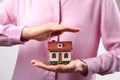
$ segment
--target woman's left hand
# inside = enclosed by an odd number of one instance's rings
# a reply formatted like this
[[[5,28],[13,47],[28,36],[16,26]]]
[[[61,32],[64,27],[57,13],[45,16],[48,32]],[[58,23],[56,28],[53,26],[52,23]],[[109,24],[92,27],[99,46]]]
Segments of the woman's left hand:
[[[32,60],[31,63],[37,67],[40,68],[50,71],[57,72],[65,73],[78,72],[85,76],[87,75],[88,69],[87,64],[84,62],[80,60],[74,60],[72,61],[68,64],[64,64],[52,65],[48,65],[44,63],[37,60]]]

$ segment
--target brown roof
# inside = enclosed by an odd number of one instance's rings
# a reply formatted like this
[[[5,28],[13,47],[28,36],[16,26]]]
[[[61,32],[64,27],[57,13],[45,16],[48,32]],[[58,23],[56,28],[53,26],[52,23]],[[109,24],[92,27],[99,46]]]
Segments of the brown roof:
[[[58,42],[48,42],[48,50],[51,51],[68,51],[72,50],[72,42],[70,41],[62,41]],[[60,48],[59,46],[60,44]],[[62,44],[62,48],[61,46]]]

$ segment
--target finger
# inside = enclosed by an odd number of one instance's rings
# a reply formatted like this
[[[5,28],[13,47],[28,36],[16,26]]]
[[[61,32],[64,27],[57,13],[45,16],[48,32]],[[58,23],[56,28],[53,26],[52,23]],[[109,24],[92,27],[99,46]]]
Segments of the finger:
[[[59,72],[61,73],[74,72],[75,68],[74,66],[70,64],[64,65],[65,64],[55,65],[47,65],[44,63],[36,60],[32,60],[31,63],[37,67],[50,71]]]
[[[64,31],[73,32],[79,32],[81,30],[79,28],[71,27],[66,27],[62,30]]]
[[[49,26],[50,29],[54,31],[58,31],[56,30],[61,31],[67,31],[72,32],[76,32],[80,31],[80,28],[74,27],[69,27],[71,26],[67,27],[62,25],[55,24],[51,24],[53,25],[53,27]]]
[[[62,31],[73,32],[77,32],[81,30],[79,28],[71,27],[64,27],[59,25],[58,27],[58,31]]]
[[[55,65],[57,66],[53,65],[47,65],[42,62],[36,60],[32,60],[31,63],[37,67],[50,71],[59,72],[63,72],[61,73],[66,72],[66,70],[65,65]]]
[[[45,25],[48,31],[48,32],[57,31],[65,31],[72,32],[76,32],[80,31],[80,28],[67,26],[68,27],[61,25],[52,23],[48,23]]]
[[[53,65],[47,65],[44,63],[36,60],[32,60],[31,63],[37,67],[50,71],[56,71],[56,67]]]

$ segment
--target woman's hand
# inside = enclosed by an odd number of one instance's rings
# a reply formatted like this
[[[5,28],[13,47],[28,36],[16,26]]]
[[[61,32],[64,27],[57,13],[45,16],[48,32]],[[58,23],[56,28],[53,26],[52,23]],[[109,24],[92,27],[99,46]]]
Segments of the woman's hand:
[[[24,27],[21,38],[22,41],[33,39],[40,41],[45,40],[51,37],[57,36],[61,34],[62,34],[62,33],[67,31],[68,32],[77,32],[81,29],[72,27],[66,27],[62,25],[58,25],[53,23],[49,23],[36,27]]]
[[[84,62],[80,60],[74,60],[70,62],[70,63],[65,65],[65,64],[52,65],[48,65],[42,62],[36,60],[32,60],[31,63],[37,67],[40,68],[50,71],[57,72],[65,73],[78,72],[85,76],[87,75],[88,69],[87,64]]]

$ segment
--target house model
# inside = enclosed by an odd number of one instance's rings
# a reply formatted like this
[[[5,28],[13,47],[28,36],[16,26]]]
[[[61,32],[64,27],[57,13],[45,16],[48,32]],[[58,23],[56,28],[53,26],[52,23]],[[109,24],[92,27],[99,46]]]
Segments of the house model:
[[[68,64],[71,60],[71,54],[72,46],[72,42],[70,41],[59,41],[55,42],[57,41],[51,41],[53,42],[48,42],[48,50],[50,53],[50,60],[49,60],[51,65],[52,63],[53,65],[56,64]]]

